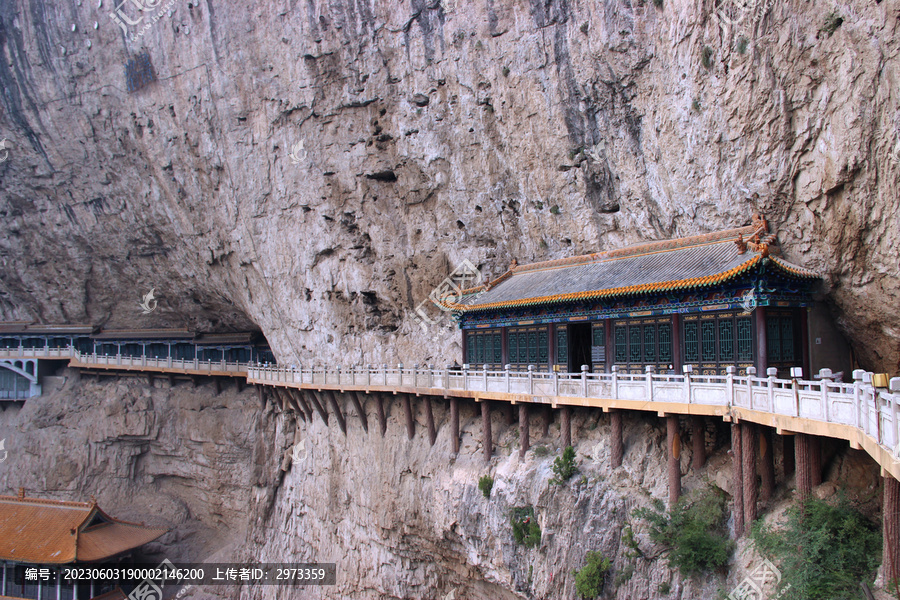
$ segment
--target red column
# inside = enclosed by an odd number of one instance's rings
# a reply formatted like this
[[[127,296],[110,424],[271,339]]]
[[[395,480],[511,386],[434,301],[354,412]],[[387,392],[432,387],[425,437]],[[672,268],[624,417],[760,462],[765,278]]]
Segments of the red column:
[[[692,416],[691,421],[692,426],[693,462],[693,467],[695,471],[700,470],[705,464],[706,458],[705,430],[703,417],[699,416]]]
[[[529,435],[529,427],[530,425],[529,412],[527,403],[519,403],[519,422],[520,444],[519,454],[520,458],[524,458],[526,453],[530,446]]]
[[[809,438],[810,464],[810,484],[813,489],[822,483],[822,465],[821,438],[812,434]]]
[[[731,425],[732,459],[733,475],[732,482],[733,510],[735,537],[743,536],[744,530],[743,477],[742,472],[742,443],[741,428],[739,424],[734,423]]]
[[[450,402],[450,419],[451,433],[453,452],[456,455],[459,451],[460,444],[459,427],[459,399],[456,397],[451,397]]]
[[[773,437],[771,428],[765,428],[759,438],[760,463],[761,477],[761,500],[768,503],[773,497],[775,486],[775,472],[773,450]]]
[[[561,420],[560,429],[561,445],[562,449],[572,445],[571,436],[571,408],[568,406],[563,406],[561,410]]]
[[[783,468],[785,481],[795,472],[795,439],[793,435],[785,435],[781,437],[783,444]]]
[[[681,443],[679,429],[679,417],[676,415],[669,415],[666,417],[667,423],[668,462],[669,498],[669,507],[674,506],[681,494],[681,480],[680,465]]]
[[[884,480],[883,503],[883,569],[885,581],[892,582],[900,578],[900,483],[890,475],[885,475]]]
[[[486,462],[490,462],[492,451],[492,442],[491,423],[489,409],[489,401],[485,400],[481,400],[481,409],[483,429],[483,438],[484,460]]]
[[[747,528],[756,520],[757,516],[758,486],[757,481],[757,464],[758,448],[757,427],[754,423],[744,422],[742,426],[742,467],[744,502],[744,521]]]
[[[796,485],[799,496],[801,500],[805,499],[810,495],[812,487],[811,482],[811,461],[809,436],[805,434],[799,433],[795,436],[796,478]]]
[[[613,409],[610,414],[611,416],[611,465],[613,469],[622,465],[624,451],[623,442],[623,432],[622,415],[621,411]]]
[[[755,313],[757,353],[756,367],[760,376],[764,376],[768,365],[767,350],[767,327],[765,307],[757,307],[754,312]]]

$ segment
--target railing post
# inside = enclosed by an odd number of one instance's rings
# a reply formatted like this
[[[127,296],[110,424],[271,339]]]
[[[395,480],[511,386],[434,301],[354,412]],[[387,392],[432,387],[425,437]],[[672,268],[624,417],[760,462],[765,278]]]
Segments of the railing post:
[[[693,369],[693,365],[689,364],[685,364],[682,368],[684,377],[683,379],[685,399],[688,404],[692,403],[691,380],[691,374]]]
[[[860,369],[857,369],[852,371],[853,385],[853,390],[854,402],[856,413],[857,428],[865,430],[862,426],[862,419],[861,415],[862,405],[862,391],[861,387],[863,378],[864,371]]]
[[[553,372],[554,392],[554,396],[559,397],[559,371],[554,369]]]
[[[618,372],[619,368],[618,365],[614,365],[611,367],[612,375],[612,392],[611,394],[613,399],[618,399]]]
[[[773,367],[769,367],[766,369],[767,381],[767,399],[770,412],[775,412],[774,405],[774,382],[777,375],[777,368]],[[798,390],[796,382],[792,382],[795,398],[797,398],[797,403],[799,406],[799,401]]]
[[[462,365],[463,386],[463,390],[466,391],[468,390],[468,371],[470,364],[466,363]]]
[[[510,371],[511,365],[507,363],[504,367],[504,374],[506,386],[506,393],[510,393],[511,389],[510,387],[511,383],[510,378]]]
[[[588,369],[589,369],[588,365],[581,365],[582,390],[582,397],[588,397],[587,376]]]
[[[652,402],[654,397],[653,380],[653,374],[656,367],[653,365],[646,365],[645,367],[647,391],[647,401]]]
[[[528,365],[528,372],[529,390],[529,394],[533,396],[534,394],[534,381],[533,377],[534,371],[534,365]]]
[[[488,390],[488,364],[484,363],[482,367],[483,375],[483,379],[484,391],[487,392]]]
[[[752,379],[756,377],[757,371],[756,367],[751,366],[747,368],[747,379],[748,401],[748,407],[753,410],[753,384]]]
[[[734,383],[734,379],[736,371],[736,366],[730,365],[726,367],[726,396],[729,400],[728,402],[730,406],[735,406]]]
[[[818,377],[821,391],[822,413],[826,422],[830,422],[828,403],[828,383],[830,382],[833,375],[831,369],[824,368],[819,371]]]

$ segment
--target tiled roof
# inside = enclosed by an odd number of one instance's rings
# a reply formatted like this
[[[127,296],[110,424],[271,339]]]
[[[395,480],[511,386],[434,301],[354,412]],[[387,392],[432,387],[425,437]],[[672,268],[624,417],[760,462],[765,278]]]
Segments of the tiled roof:
[[[12,334],[23,335],[27,334],[44,335],[67,335],[90,334],[96,329],[90,325],[76,325],[63,324],[53,325],[37,324],[19,321],[21,322],[8,322],[0,323],[0,334]]]
[[[719,232],[646,244],[610,251],[519,266],[514,265],[498,279],[477,289],[469,290],[459,303],[447,302],[448,307],[464,312],[473,312],[581,300],[586,300],[705,287],[722,284],[762,264],[770,264],[787,276],[795,278],[819,278],[816,273],[770,255],[769,243],[774,242],[774,235],[768,233],[766,222],[756,218],[753,225]]]
[[[193,339],[195,334],[187,329],[147,329],[143,330],[123,329],[105,329],[91,337],[97,340],[102,340],[111,339],[115,340],[124,339]]]
[[[8,496],[0,496],[0,559],[35,564],[65,564],[77,561],[90,562],[103,560],[139,547],[158,538],[168,531],[114,519],[105,513],[94,503],[60,501]]]

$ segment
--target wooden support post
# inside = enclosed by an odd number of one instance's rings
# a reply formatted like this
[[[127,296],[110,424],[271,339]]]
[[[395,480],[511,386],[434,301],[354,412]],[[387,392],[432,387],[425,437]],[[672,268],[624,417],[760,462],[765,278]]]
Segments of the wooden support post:
[[[305,391],[310,402],[319,414],[324,423],[328,426],[328,414],[324,407],[324,401],[318,397],[317,392],[313,390],[305,390]]]
[[[453,453],[458,454],[460,446],[459,423],[459,399],[455,396],[450,398],[450,423]]]
[[[681,444],[679,428],[679,417],[676,415],[667,415],[666,419],[667,431],[668,457],[669,508],[673,507],[681,496],[681,479],[680,464]]]
[[[276,405],[280,411],[277,412],[285,412],[285,403],[283,395],[281,390],[277,386],[273,388],[273,393],[276,400]]]
[[[796,478],[796,486],[798,494],[801,500],[805,500],[810,495],[812,487],[811,469],[810,444],[808,435],[800,433],[795,436]]]
[[[168,380],[170,388],[175,386],[175,377],[174,373],[169,373],[168,376]]]
[[[306,414],[302,411],[293,394],[291,394],[289,389],[283,389],[282,392],[284,396],[287,403],[294,412],[305,422],[306,420]]]
[[[433,446],[436,440],[437,435],[433,415],[432,401],[430,396],[421,396],[424,403],[426,418],[426,423],[427,425],[430,443]]]
[[[328,388],[325,392],[331,404],[340,428],[343,433],[346,434],[346,424],[342,410],[333,391]]]
[[[523,460],[530,446],[529,431],[530,426],[529,409],[528,404],[523,402],[524,403],[519,403],[519,425],[520,443],[519,456]]]
[[[481,400],[481,408],[483,431],[483,440],[484,462],[490,462],[492,451],[492,444],[491,421],[488,400]]]
[[[614,409],[610,412],[611,422],[611,467],[616,468],[622,465],[624,452],[622,412]]]
[[[192,384],[192,388],[196,388],[198,385],[198,377],[193,375],[190,377]]]
[[[311,408],[307,403],[301,391],[297,389],[288,388],[288,392],[294,397],[298,405],[305,414],[307,421],[311,422],[313,418],[313,412]]]
[[[571,408],[564,405],[561,410],[560,441],[562,449],[564,449],[572,445],[571,434]]]
[[[258,384],[257,391],[258,397],[262,410],[265,410],[266,402],[264,386]],[[195,381],[194,377],[191,379]]]
[[[546,438],[549,434],[549,430],[552,423],[553,416],[552,412],[552,408],[548,403],[543,406],[543,419],[542,438]]]
[[[895,583],[900,577],[900,482],[888,473],[884,478],[883,505],[882,509],[883,521],[883,567],[884,579],[887,584],[884,590],[893,593],[896,587]]]
[[[767,427],[763,431],[759,438],[760,465],[761,477],[761,491],[760,495],[763,502],[769,502],[773,497],[776,483],[775,478],[775,474],[772,429]]]
[[[154,376],[152,373],[148,373],[148,386],[152,388],[153,386],[154,388]],[[96,381],[99,382],[100,380],[101,375],[99,370],[96,374]]]
[[[221,392],[221,382],[219,377],[213,375],[213,379],[215,388],[215,393],[217,397]]]
[[[736,423],[732,423],[731,428],[731,448],[733,475],[732,482],[733,516],[735,538],[740,538],[744,532],[744,503],[742,466],[743,462],[742,455],[742,445],[741,426]]]
[[[366,414],[362,404],[356,392],[351,390],[349,393],[352,402],[357,411],[358,416],[365,432],[368,433],[368,427]]]
[[[693,452],[692,461],[694,470],[699,471],[705,465],[706,459],[705,420],[702,416],[693,415],[691,419],[692,431],[691,429]]]
[[[386,432],[386,416],[384,406],[384,399],[382,394],[378,392],[375,393],[376,401],[377,416],[379,420],[380,427],[382,438]]]
[[[795,437],[792,435],[785,435],[781,437],[783,444],[783,467],[784,477],[786,481],[795,471]]]
[[[810,482],[811,488],[815,488],[822,483],[822,466],[821,437],[814,435],[809,435],[810,464]]]
[[[415,434],[415,423],[412,411],[411,400],[409,394],[402,394],[402,398],[406,420],[408,439],[412,440]]]
[[[239,393],[243,391],[245,382],[241,377],[236,377],[238,378],[235,378],[237,389]]]
[[[507,403],[503,403],[503,407],[506,423],[506,424],[510,426],[514,424],[515,420],[513,407],[511,403],[505,402]]]
[[[758,485],[757,480],[757,464],[759,444],[758,440],[757,427],[754,423],[742,422],[742,467],[744,502],[744,520],[747,530],[757,518]]]

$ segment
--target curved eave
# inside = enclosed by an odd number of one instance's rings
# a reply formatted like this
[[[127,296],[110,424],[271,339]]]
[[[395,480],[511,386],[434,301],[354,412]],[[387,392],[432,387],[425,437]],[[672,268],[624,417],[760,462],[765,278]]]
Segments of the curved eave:
[[[721,273],[695,278],[637,285],[583,292],[545,296],[512,301],[507,301],[471,306],[451,302],[443,303],[444,306],[459,313],[475,313],[499,309],[528,307],[556,303],[607,298],[701,288],[723,284],[743,274],[759,264],[772,263],[787,276],[800,279],[815,279],[819,277],[815,272],[795,267],[774,257],[767,257],[757,254],[752,258],[729,270]]]

